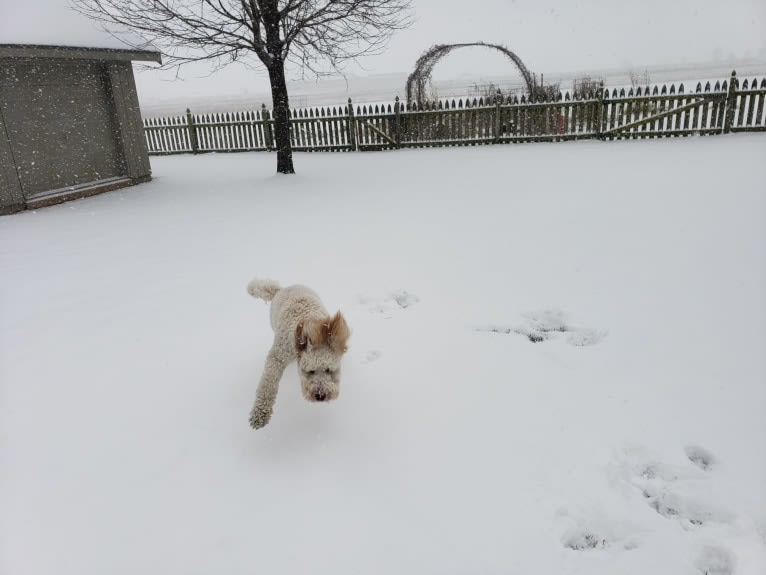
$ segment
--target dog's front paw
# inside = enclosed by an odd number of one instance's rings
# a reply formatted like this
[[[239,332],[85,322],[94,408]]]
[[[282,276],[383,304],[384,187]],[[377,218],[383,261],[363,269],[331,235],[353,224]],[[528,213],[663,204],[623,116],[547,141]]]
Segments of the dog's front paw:
[[[272,413],[271,409],[266,409],[259,406],[254,406],[250,414],[249,422],[251,427],[255,429],[261,429],[269,423]]]

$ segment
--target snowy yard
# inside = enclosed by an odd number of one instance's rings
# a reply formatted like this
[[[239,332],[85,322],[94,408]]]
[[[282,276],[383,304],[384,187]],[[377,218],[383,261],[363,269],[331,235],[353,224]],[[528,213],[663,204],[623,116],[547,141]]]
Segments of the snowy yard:
[[[274,176],[275,156],[263,153],[152,158],[155,181],[138,187],[0,220],[0,572],[14,575],[405,574],[762,575],[766,570],[766,195],[763,181],[766,135],[741,135],[677,140],[526,145],[348,154],[296,154],[296,177]],[[287,368],[271,424],[256,433],[248,425],[248,414],[271,338],[267,305],[246,295],[245,285],[254,276],[311,285],[331,311],[343,310],[353,331],[339,400],[326,406],[303,401],[294,367]]]

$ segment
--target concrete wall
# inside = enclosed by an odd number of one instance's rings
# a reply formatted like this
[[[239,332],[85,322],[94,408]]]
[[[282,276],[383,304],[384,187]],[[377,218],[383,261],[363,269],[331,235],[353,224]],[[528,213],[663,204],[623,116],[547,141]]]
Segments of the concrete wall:
[[[24,208],[24,198],[22,192],[21,185],[18,179],[3,116],[2,107],[0,107],[0,214],[18,211]]]
[[[0,58],[0,213],[6,213],[28,207],[48,204],[148,180],[151,173],[143,132],[137,95],[130,61],[106,61],[65,58]]]

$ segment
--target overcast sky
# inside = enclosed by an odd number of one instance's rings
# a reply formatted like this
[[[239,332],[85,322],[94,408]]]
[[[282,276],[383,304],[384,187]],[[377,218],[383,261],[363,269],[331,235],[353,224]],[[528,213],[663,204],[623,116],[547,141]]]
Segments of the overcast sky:
[[[557,2],[549,0],[413,0],[416,21],[412,28],[397,33],[384,54],[367,58],[346,68],[349,75],[364,75],[409,72],[420,54],[435,43],[482,41],[506,45],[521,58],[530,70],[539,73],[552,73],[620,68],[640,70],[647,67],[748,58],[766,59],[766,0],[570,0]],[[92,28],[76,24],[79,16],[66,13],[68,0],[0,0],[0,43],[27,41],[31,43],[93,43]],[[190,89],[194,86],[233,86],[239,81],[266,85],[266,76],[236,67],[221,75],[203,80],[193,79],[205,73],[201,68],[186,69],[186,85],[172,85],[165,81],[169,76],[158,72],[140,72],[139,87],[146,94],[156,90]],[[456,52],[437,66],[433,74],[436,79],[468,73],[497,74],[511,73],[507,59],[487,52]]]
[[[481,40],[505,45],[518,54],[529,67],[536,70],[563,71],[632,65],[642,66],[729,57],[761,56],[766,58],[766,0],[572,0],[555,2],[548,0],[475,0],[471,2],[444,0],[414,0],[417,20],[412,29],[398,33],[386,54],[366,61],[365,65],[374,70],[395,71],[408,70],[419,54],[432,44]]]

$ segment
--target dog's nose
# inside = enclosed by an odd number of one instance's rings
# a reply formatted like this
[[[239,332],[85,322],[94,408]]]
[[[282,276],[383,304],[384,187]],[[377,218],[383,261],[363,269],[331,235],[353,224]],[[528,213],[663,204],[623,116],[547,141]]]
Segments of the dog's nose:
[[[315,399],[318,401],[324,401],[326,398],[326,394],[323,392],[317,392],[315,395]]]

